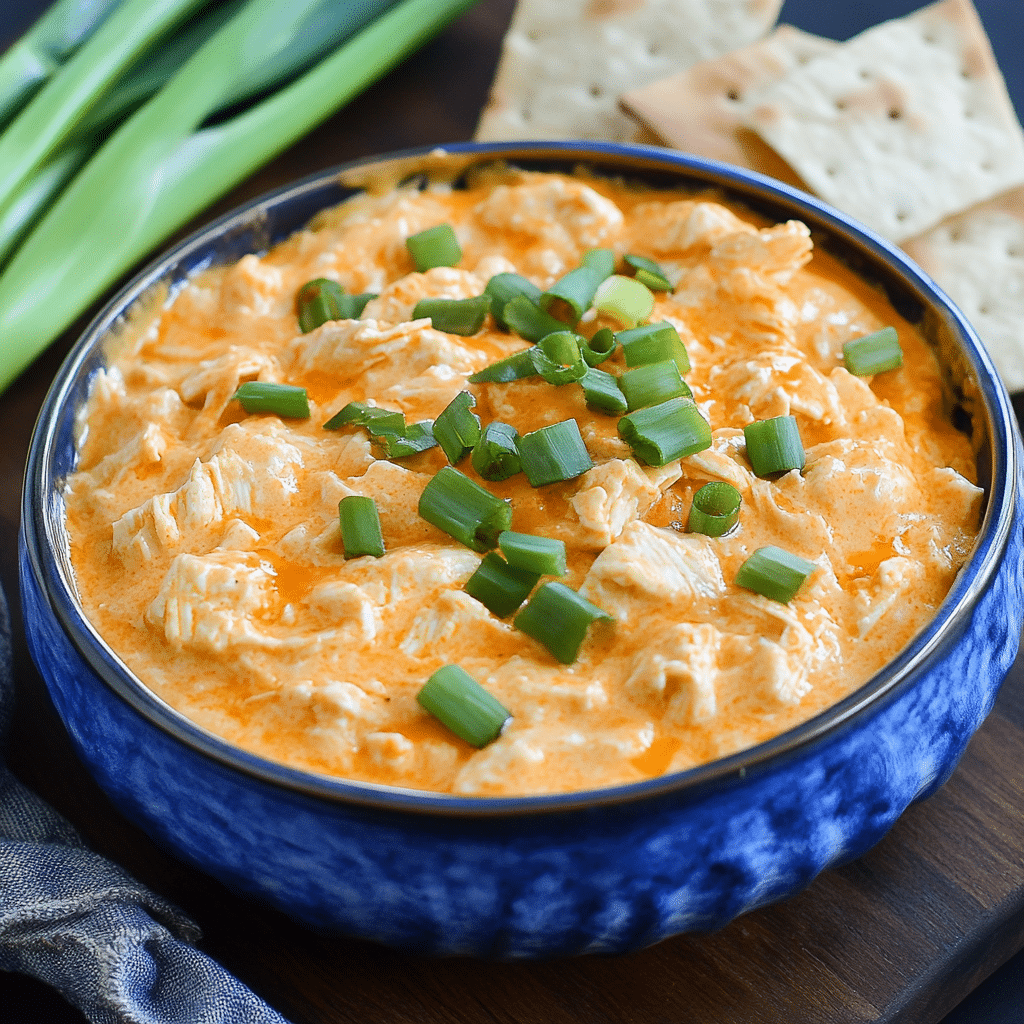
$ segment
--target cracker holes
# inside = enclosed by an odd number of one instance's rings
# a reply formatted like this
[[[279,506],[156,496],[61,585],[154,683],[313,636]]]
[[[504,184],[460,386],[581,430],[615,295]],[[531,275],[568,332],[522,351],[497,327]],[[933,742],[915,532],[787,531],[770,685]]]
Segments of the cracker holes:
[[[900,209],[895,210],[895,217],[898,222],[903,223],[908,219],[909,215],[907,211]]]
[[[928,31],[923,34],[923,40],[927,43],[933,45],[938,44],[939,40],[937,34],[931,31]]]
[[[825,168],[825,172],[828,177],[833,178],[837,176],[839,172],[838,166],[834,165],[827,165]]]
[[[1024,258],[1024,247],[1016,245],[1009,245],[1007,248],[1007,256],[1012,259],[1019,259]]]
[[[742,93],[737,88],[729,88],[726,93],[726,98],[731,102],[738,103],[742,101]]]
[[[901,108],[894,106],[889,108],[888,113],[889,119],[896,121],[900,120],[903,116],[903,112]]]
[[[589,88],[589,94],[593,99],[598,100],[604,97],[605,92],[602,86],[597,84],[592,84]]]
[[[812,55],[804,53],[799,53],[796,57],[797,64],[801,66],[806,66],[812,59]]]
[[[991,313],[991,309],[990,304],[984,303],[978,306],[978,313],[983,316],[987,316]]]
[[[992,173],[995,169],[995,163],[990,159],[986,159],[980,163],[980,169],[987,173]]]
[[[649,57],[655,57],[660,55],[661,51],[661,45],[656,41],[649,41],[646,47],[647,53]]]
[[[949,232],[949,239],[953,242],[958,242],[963,240],[964,234],[962,228],[958,227],[954,227]]]
[[[835,101],[835,105],[836,109],[842,111],[846,110],[847,106],[847,100],[840,98]]]
[[[865,68],[861,68],[858,73],[859,73],[859,77],[863,80],[870,80],[872,77],[872,73],[870,69]]]

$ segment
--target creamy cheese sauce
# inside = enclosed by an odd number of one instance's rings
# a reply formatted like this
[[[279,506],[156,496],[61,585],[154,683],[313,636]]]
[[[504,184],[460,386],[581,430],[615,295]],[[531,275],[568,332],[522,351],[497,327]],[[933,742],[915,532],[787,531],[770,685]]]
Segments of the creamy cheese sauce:
[[[119,656],[160,697],[208,730],[269,759],[345,778],[468,795],[523,794],[598,788],[691,767],[773,737],[848,695],[895,655],[933,615],[972,547],[982,506],[969,440],[945,416],[939,367],[929,346],[875,291],[813,245],[802,223],[762,226],[709,198],[641,190],[616,182],[497,169],[477,173],[465,190],[439,185],[354,197],[268,253],[197,274],[188,286],[139,315],[117,341],[80,420],[80,462],[65,494],[74,568],[85,611]],[[446,334],[410,317],[418,298],[477,296],[494,273],[516,270],[544,289],[598,245],[654,258],[674,282],[651,316],[676,325],[693,365],[686,379],[714,434],[710,449],[655,470],[633,460],[611,416],[586,409],[579,385],[554,386],[537,377],[507,384],[468,384],[466,377],[527,344],[489,321],[471,338]],[[522,474],[485,487],[513,503],[512,529],[563,539],[569,549],[566,582],[615,619],[593,625],[576,661],[568,666],[463,591],[482,557],[418,517],[418,496],[445,459],[440,448],[389,462],[360,427],[326,432],[322,425],[348,402],[370,400],[416,421],[435,418],[461,389],[473,392],[480,421],[503,420],[522,433],[574,416],[596,467],[575,480],[532,489]],[[454,737],[414,700],[432,671],[457,662],[514,715],[498,740],[479,751]],[[806,467],[769,481],[752,475],[741,428],[754,419],[794,414],[807,452]],[[739,588],[732,581],[744,558],[769,543],[814,561],[818,567],[788,606]],[[302,335],[296,321],[295,292],[312,277],[337,278],[350,293],[378,292],[358,320],[333,321]],[[744,497],[739,527],[715,540],[685,530],[692,493],[708,480],[729,480]],[[899,331],[905,366],[873,378],[855,378],[842,367],[842,343],[891,324]],[[257,379],[305,386],[313,409],[309,421],[246,413],[232,397],[240,382]],[[387,553],[345,560],[337,504],[350,493],[375,498]],[[414,273],[405,237],[442,222],[453,224],[465,254],[459,266]],[[610,322],[591,317],[580,326],[586,335]],[[621,352],[601,368],[622,372]],[[457,468],[478,480],[467,458]]]

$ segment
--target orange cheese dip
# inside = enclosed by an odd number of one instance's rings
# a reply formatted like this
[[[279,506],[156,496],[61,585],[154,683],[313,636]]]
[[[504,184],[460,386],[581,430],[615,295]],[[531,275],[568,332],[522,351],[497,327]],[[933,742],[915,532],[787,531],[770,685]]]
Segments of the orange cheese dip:
[[[764,226],[706,197],[644,190],[619,182],[494,168],[476,172],[466,189],[440,185],[356,196],[267,253],[197,274],[188,285],[139,316],[116,344],[82,414],[79,469],[67,482],[67,513],[76,577],[86,612],[117,654],[160,698],[215,734],[269,759],[332,776],[465,795],[527,794],[607,787],[695,766],[780,734],[849,694],[892,658],[933,615],[971,549],[982,505],[969,441],[945,417],[939,367],[931,349],[879,294],[813,245],[803,223]],[[411,315],[420,297],[474,297],[497,272],[518,271],[544,290],[596,246],[648,257],[662,267],[675,289],[658,293],[652,318],[675,325],[693,363],[686,379],[714,435],[710,449],[656,469],[637,462],[617,432],[617,417],[587,409],[579,384],[555,386],[538,377],[504,384],[469,384],[466,377],[527,344],[490,320],[471,338],[443,333]],[[322,424],[353,400],[402,411],[409,423],[436,417],[462,389],[472,392],[481,421],[502,420],[523,433],[573,417],[596,465],[577,479],[533,489],[522,474],[485,486],[513,504],[512,530],[564,539],[569,552],[565,582],[615,619],[592,626],[576,661],[568,666],[463,590],[482,558],[418,516],[419,494],[446,460],[441,449],[385,460],[362,427],[325,431]],[[436,668],[459,664],[512,712],[499,739],[479,751],[453,735],[417,703],[416,694]],[[795,415],[806,451],[806,467],[771,480],[752,474],[741,428],[752,420]],[[788,605],[735,586],[736,570],[754,550],[771,543],[818,566]],[[349,293],[375,292],[360,319],[333,321],[303,335],[296,322],[296,292],[317,276],[338,279]],[[709,480],[731,481],[743,496],[739,526],[721,539],[686,532],[692,493]],[[386,554],[345,559],[338,525],[338,501],[351,493],[371,496],[380,512]],[[861,379],[843,369],[842,344],[887,325],[896,326],[905,356],[902,369]],[[256,379],[305,386],[313,413],[308,421],[245,412],[232,397],[240,382]],[[458,266],[415,273],[404,239],[441,222],[453,225],[465,254]],[[590,313],[579,326],[586,336],[609,322]],[[621,350],[600,368],[622,373]],[[479,482],[467,457],[457,468]]]

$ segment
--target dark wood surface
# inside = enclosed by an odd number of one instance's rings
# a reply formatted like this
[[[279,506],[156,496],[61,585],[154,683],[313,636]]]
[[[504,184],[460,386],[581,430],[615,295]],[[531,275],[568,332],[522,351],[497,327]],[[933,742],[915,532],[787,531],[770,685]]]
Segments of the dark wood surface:
[[[345,1022],[512,1022],[531,1024],[735,1022],[739,1024],[883,1021],[934,1024],[1024,945],[1024,667],[1019,658],[992,713],[949,782],[931,801],[912,807],[874,850],[856,862],[821,876],[806,892],[788,902],[747,915],[713,936],[683,936],[630,956],[532,964],[495,964],[466,960],[427,960],[348,940],[315,934],[239,896],[164,854],[114,810],[77,761],[21,640],[17,595],[16,535],[22,466],[35,413],[63,354],[84,324],[84,317],[0,399],[0,574],[15,616],[19,702],[7,757],[15,772],[73,821],[94,848],[115,860],[190,913],[204,929],[203,947],[296,1024],[341,1024]],[[408,146],[470,138],[490,81],[513,0],[483,0],[444,33],[340,113],[231,193],[201,219],[324,166]],[[0,1022],[78,1021],[82,1018],[40,985],[0,973]]]

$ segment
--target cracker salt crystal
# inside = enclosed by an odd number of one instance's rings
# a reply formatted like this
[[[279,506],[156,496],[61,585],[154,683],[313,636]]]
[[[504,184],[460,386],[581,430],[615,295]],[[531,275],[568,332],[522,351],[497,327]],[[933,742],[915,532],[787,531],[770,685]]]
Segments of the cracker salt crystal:
[[[1005,385],[1011,391],[1024,390],[1024,187],[1019,187],[946,220],[929,231],[905,242],[904,249],[949,295],[969,320],[988,350]]]
[[[819,196],[893,240],[900,241],[928,229],[943,218],[1024,182],[1024,137],[981,22],[970,0],[943,0],[908,16],[878,25],[768,86],[748,114],[745,122],[772,146]]]
[[[639,142],[646,134],[619,106],[618,95],[701,61],[747,44],[763,35],[775,23],[782,0],[520,0],[505,39],[490,98],[475,133],[478,141],[565,138]]]
[[[629,91],[620,98],[622,105],[666,144],[695,155],[746,167],[806,189],[794,171],[758,136],[743,124],[746,110],[763,89],[814,58],[832,51],[838,43],[782,24],[765,38],[725,55],[705,61],[639,89]]]

